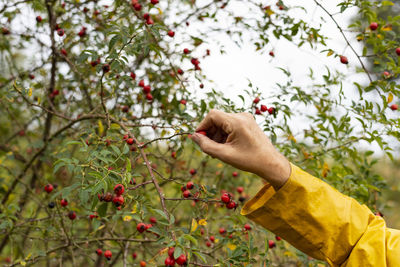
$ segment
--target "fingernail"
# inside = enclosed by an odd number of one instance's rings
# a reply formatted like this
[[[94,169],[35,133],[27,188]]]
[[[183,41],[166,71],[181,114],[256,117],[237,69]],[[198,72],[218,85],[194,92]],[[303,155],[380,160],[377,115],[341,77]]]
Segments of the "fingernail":
[[[193,133],[191,138],[194,142],[198,143],[199,139],[199,134],[195,133]]]

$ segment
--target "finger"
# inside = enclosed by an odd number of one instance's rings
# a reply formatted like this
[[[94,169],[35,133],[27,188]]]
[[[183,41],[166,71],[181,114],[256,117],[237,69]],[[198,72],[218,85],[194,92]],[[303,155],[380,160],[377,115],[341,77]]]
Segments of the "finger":
[[[231,119],[229,115],[229,114],[219,110],[214,110],[213,108],[207,115],[200,123],[196,129],[196,132],[202,130],[206,131],[214,127],[218,129],[219,128],[226,132],[228,135],[231,131],[232,133]]]
[[[208,154],[213,157],[219,158],[219,159],[223,160],[225,159],[226,151],[228,148],[226,145],[218,143],[214,141],[206,136],[196,133],[195,132],[192,136],[192,140],[198,144],[202,150],[204,152]]]

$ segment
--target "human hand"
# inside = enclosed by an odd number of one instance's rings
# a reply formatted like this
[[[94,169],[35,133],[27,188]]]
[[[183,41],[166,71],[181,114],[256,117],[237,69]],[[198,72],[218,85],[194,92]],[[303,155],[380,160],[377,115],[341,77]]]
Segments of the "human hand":
[[[228,113],[218,110],[211,110],[198,126],[195,134],[192,135],[192,139],[197,143],[204,152],[229,164],[239,169],[254,173],[263,178],[273,186],[277,190],[286,182],[290,175],[291,171],[291,167],[289,161],[275,149],[271,142],[258,125],[250,113]],[[205,131],[207,135],[200,134],[199,131]]]

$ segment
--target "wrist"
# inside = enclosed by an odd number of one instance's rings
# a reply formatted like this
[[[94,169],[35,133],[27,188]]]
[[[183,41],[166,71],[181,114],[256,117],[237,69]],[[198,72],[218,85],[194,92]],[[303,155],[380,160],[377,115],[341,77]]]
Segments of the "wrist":
[[[274,187],[275,191],[279,190],[287,181],[289,178],[291,174],[291,165],[289,161],[281,154],[277,152],[277,155],[273,157],[268,157],[274,159],[267,163],[269,164],[265,164],[262,172],[259,176],[265,180],[269,183]]]

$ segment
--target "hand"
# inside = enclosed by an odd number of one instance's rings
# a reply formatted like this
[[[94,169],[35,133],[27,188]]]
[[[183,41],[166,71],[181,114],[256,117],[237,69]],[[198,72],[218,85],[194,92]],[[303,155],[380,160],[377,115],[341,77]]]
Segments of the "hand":
[[[289,161],[281,154],[274,147],[269,139],[260,128],[250,113],[228,113],[218,110],[211,110],[198,126],[195,134],[192,135],[192,140],[196,142],[204,152],[229,164],[239,169],[254,173],[266,180],[277,190],[288,180],[291,172],[291,167]],[[207,136],[197,133],[200,131],[205,131]]]

